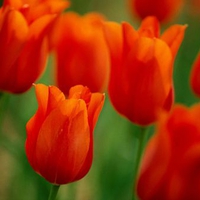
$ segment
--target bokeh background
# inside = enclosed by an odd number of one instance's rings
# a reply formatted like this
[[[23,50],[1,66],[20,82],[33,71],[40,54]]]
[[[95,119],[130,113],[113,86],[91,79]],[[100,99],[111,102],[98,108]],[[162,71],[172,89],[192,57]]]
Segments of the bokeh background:
[[[137,139],[139,132],[139,127],[130,123],[130,122],[121,116],[115,111],[110,103],[108,95],[106,93],[106,101],[95,130],[94,137],[94,161],[91,169],[87,176],[80,181],[67,185],[61,186],[57,200],[128,200],[132,199],[134,166],[135,153],[137,149],[138,143]],[[30,118],[35,112],[37,105],[34,92],[34,87],[27,92],[19,95],[6,94],[1,94],[0,103],[0,200],[43,200],[47,199],[50,187],[50,184],[34,172],[27,161],[24,149],[24,145],[26,137],[25,125]],[[181,103],[189,106],[200,100],[195,97],[190,88],[189,81],[190,71],[195,58],[200,48],[200,8],[196,10],[190,5],[191,0],[185,2],[181,11],[174,20],[167,24],[162,25],[162,31],[174,23],[185,24],[189,24],[184,39],[175,61],[174,70],[175,98],[176,103]],[[71,0],[71,8],[69,9],[82,14],[92,11],[101,12],[108,20],[118,22],[127,21],[137,28],[141,24],[139,20],[131,15],[127,0]],[[54,81],[53,74],[54,69],[53,58],[50,56],[46,73],[36,82],[53,85]]]

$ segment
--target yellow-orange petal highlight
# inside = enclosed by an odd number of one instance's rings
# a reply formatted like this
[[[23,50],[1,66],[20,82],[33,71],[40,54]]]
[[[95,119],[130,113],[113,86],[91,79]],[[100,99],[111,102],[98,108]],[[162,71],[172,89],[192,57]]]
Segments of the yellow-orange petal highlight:
[[[28,160],[30,164],[36,172],[42,176],[48,181],[54,184],[64,184],[76,181],[80,179],[86,175],[91,167],[93,155],[93,138],[94,124],[96,123],[104,102],[104,95],[99,93],[91,93],[89,89],[81,85],[74,86],[71,90],[71,96],[67,100],[63,94],[56,86],[48,86],[41,84],[36,84],[35,86],[38,105],[38,109],[35,114],[28,122],[26,126],[27,136],[25,147]],[[93,95],[96,97],[94,102]],[[88,99],[88,96],[93,97]]]

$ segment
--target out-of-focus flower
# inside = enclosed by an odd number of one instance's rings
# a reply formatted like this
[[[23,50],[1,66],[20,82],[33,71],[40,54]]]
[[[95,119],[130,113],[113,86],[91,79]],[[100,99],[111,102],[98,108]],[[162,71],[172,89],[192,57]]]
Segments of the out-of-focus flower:
[[[52,6],[58,1],[41,1],[41,5],[39,1],[22,1],[14,0],[12,1],[5,1],[3,6],[0,11],[0,81],[0,90],[15,93],[19,93],[24,92],[31,87],[32,83],[41,75],[45,68],[47,57],[49,51],[48,46],[46,35],[55,19],[56,15],[55,14],[62,11],[63,7],[59,9],[51,9],[50,5]]]
[[[26,127],[27,131],[27,138],[25,147],[29,163],[37,173],[44,177],[45,179],[54,184],[66,184],[80,179],[86,175],[91,167],[93,154],[93,131],[96,123],[104,102],[104,95],[100,93],[91,93],[89,89],[80,85],[72,87],[70,90],[68,99],[66,99],[63,93],[55,86],[47,86],[40,84],[35,85],[38,104],[38,109],[34,116],[29,120]]]
[[[187,7],[190,15],[192,15],[196,17],[197,18],[199,18],[200,16],[200,0],[191,0],[186,3],[188,3]]]
[[[170,110],[173,100],[173,82],[172,78],[173,68],[173,62],[180,45],[184,36],[184,33],[186,26],[180,25],[173,25],[160,36],[159,31],[159,23],[155,17],[146,17],[143,21],[140,27],[137,31],[127,23],[122,23],[122,25],[112,22],[105,23],[105,36],[110,50],[111,58],[111,71],[110,80],[108,88],[111,101],[117,111],[133,122],[142,125],[147,125],[155,121],[158,110],[161,109]]]
[[[168,200],[177,200],[200,199],[200,167],[200,125],[199,121],[200,117],[200,103],[189,108],[179,105],[175,106],[170,114],[162,113],[158,121],[157,130],[148,143],[146,147],[142,161],[138,180],[137,189],[138,195],[141,200],[153,200],[157,199]]]
[[[28,24],[30,24],[39,18],[45,15],[57,14],[61,12],[69,6],[69,1],[67,0],[4,0],[4,6],[8,6],[12,7],[22,13]]]
[[[190,78],[190,84],[193,91],[196,95],[200,97],[200,52],[199,52],[196,58],[192,67]]]
[[[173,19],[179,12],[182,6],[183,2],[183,0],[161,0],[163,1],[157,0],[128,0],[130,7],[131,10],[133,15],[137,15],[140,19],[143,19],[148,16],[155,16],[161,22],[167,22]]]
[[[102,28],[104,20],[103,16],[97,13],[89,13],[83,16],[79,16],[79,15],[73,12],[68,12],[61,16],[56,26],[53,30],[55,30],[51,35],[51,42],[54,49],[55,47],[56,61],[56,80],[59,88],[66,94],[73,85],[80,84],[84,85],[90,88],[91,92],[100,92],[104,91],[107,87],[108,80],[109,76],[109,54],[107,45],[105,41]]]

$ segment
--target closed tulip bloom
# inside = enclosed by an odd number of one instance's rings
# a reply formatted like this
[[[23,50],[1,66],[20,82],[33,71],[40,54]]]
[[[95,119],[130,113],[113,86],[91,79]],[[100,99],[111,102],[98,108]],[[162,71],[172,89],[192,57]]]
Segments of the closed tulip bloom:
[[[161,0],[163,1],[157,0],[128,0],[131,10],[131,11],[133,15],[137,15],[140,19],[143,19],[148,16],[155,16],[161,22],[167,22],[171,20],[177,16],[182,7],[183,1],[184,0]]]
[[[25,147],[28,160],[30,164],[36,172],[45,178],[45,179],[53,184],[65,184],[79,180],[87,174],[92,164],[93,152],[93,131],[96,123],[104,102],[104,95],[100,93],[91,93],[89,89],[80,85],[75,86],[70,89],[69,96],[67,100],[63,94],[56,86],[46,86],[42,84],[37,84],[35,87],[38,104],[38,109],[34,116],[29,120],[26,126],[27,136]]]
[[[3,6],[0,11],[0,79],[0,91],[5,91],[13,93],[20,93],[24,92],[29,89],[32,85],[41,75],[45,68],[49,49],[46,36],[52,25],[55,19],[55,13],[52,14],[52,9],[48,12],[42,12],[39,8],[40,4],[37,5],[33,4],[37,1],[30,1],[30,5],[26,2],[18,0],[14,1],[5,1]],[[45,6],[45,2],[49,5],[50,1],[46,1],[42,2]],[[55,12],[59,11],[57,9]]]
[[[101,92],[106,90],[109,76],[109,54],[107,45],[104,38],[103,31],[102,26],[103,28],[104,17],[97,13],[89,13],[83,16],[81,16],[73,12],[69,12],[62,15],[59,20],[51,35],[51,39],[52,45],[55,51],[56,61],[56,81],[59,88],[66,94],[71,86],[78,84],[86,85],[93,92]]]
[[[199,52],[193,64],[190,77],[190,84],[193,91],[199,98],[200,96],[200,54]]]
[[[191,199],[195,200],[200,199],[200,189],[199,191],[200,179],[200,125],[199,121],[200,117],[200,103],[189,108],[179,105],[175,106],[170,114],[162,113],[159,118],[156,132],[147,144],[143,157],[138,178],[137,189],[139,199],[144,200],[153,200],[157,199],[168,200],[186,200]]]
[[[139,29],[135,30],[131,25],[125,22],[121,24],[110,22],[105,23],[105,35],[111,56],[111,71],[108,89],[110,99],[113,105],[118,112],[129,119],[131,121],[140,125],[148,125],[156,121],[157,112],[161,109],[170,110],[172,104],[174,99],[173,91],[174,89],[172,77],[173,71],[173,63],[178,50],[183,38],[186,26],[180,25],[176,25],[172,26],[161,35],[159,32],[159,23],[155,17],[147,17],[142,23]]]

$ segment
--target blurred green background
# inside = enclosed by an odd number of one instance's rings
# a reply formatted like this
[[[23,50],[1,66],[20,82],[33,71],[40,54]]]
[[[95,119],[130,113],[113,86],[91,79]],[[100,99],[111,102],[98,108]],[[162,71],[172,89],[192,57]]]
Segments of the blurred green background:
[[[139,132],[139,128],[131,123],[116,112],[111,105],[107,93],[106,96],[106,101],[95,130],[94,137],[94,161],[91,169],[87,176],[78,182],[67,185],[61,186],[57,200],[130,200],[132,197],[133,183],[133,173],[135,154],[138,145],[137,140]],[[26,93],[19,95],[3,94],[0,99],[0,170],[1,174],[0,181],[0,200],[43,200],[47,199],[50,187],[50,184],[34,172],[27,161],[24,149],[24,144],[26,137],[25,126],[27,122],[37,109],[37,105],[33,88]],[[200,100],[193,95],[189,85],[189,78],[191,67],[200,48],[200,15],[192,14],[189,3],[185,2],[183,9],[176,19],[169,24],[165,24],[162,28],[163,30],[175,23],[188,24],[184,40],[178,53],[174,68],[175,97],[176,102],[190,105]],[[86,1],[82,0],[72,0],[72,5],[70,9],[83,14],[90,11],[102,12],[108,20],[120,22],[123,21],[128,21],[135,27],[139,27],[139,21],[131,16],[126,0],[90,0]],[[48,63],[47,70],[38,82],[46,84],[52,84],[52,58]]]

